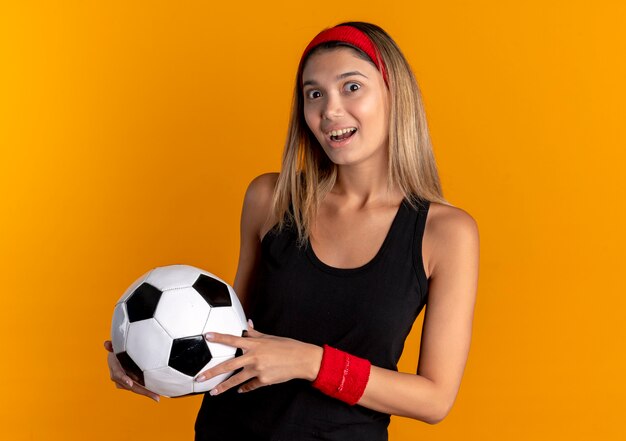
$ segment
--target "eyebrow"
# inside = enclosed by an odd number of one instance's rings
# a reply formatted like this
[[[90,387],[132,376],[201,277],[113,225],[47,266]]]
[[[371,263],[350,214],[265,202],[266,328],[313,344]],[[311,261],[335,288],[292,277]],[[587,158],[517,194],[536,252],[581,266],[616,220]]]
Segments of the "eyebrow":
[[[362,73],[358,71],[349,71],[351,72],[346,72],[341,74],[336,77],[336,80],[340,80],[347,77],[354,76],[362,76],[366,78],[367,79],[368,77]],[[312,80],[308,80],[303,83],[303,87],[304,87],[308,85],[317,85],[317,82],[316,82]]]

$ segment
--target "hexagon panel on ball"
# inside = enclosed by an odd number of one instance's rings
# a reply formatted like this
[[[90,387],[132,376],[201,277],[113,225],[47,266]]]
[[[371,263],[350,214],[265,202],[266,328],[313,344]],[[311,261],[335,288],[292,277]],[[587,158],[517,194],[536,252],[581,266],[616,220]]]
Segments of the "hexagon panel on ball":
[[[127,353],[142,370],[156,369],[162,367],[167,366],[170,351],[172,343],[172,339],[156,320],[150,319],[129,324],[127,343]]]
[[[198,269],[192,266],[186,265],[168,265],[170,266],[159,267],[154,269],[146,280],[146,282],[162,290],[191,287],[197,279],[200,273]]]
[[[154,317],[173,339],[201,334],[209,315],[211,309],[208,303],[199,294],[195,289],[188,287],[188,288],[165,290],[162,295],[156,309]]]
[[[168,366],[159,369],[149,370],[144,372],[145,383],[145,387],[155,393],[168,397],[176,397],[193,393],[193,378],[186,375]]]
[[[209,332],[215,332],[240,336],[246,328],[242,329],[242,325],[235,311],[231,308],[218,308],[211,308],[208,320],[202,334]],[[214,357],[234,356],[235,352],[237,348],[219,343],[207,342],[209,349]]]

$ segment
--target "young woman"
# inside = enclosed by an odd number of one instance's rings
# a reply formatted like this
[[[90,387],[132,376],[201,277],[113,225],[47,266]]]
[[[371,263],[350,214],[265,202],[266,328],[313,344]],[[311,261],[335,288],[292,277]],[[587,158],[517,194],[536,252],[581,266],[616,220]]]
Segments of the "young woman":
[[[281,172],[261,175],[252,181],[246,193],[242,210],[240,256],[234,286],[251,321],[245,338],[213,333],[206,339],[240,348],[244,354],[198,375],[199,382],[224,372],[238,371],[205,396],[196,421],[196,440],[386,440],[390,413],[436,424],[446,416],[455,401],[469,351],[478,277],[479,245],[477,225],[468,213],[447,203],[442,195],[419,90],[408,63],[393,40],[379,26],[351,21],[320,32],[305,49],[298,69],[292,111]],[[426,304],[417,374],[397,373],[397,363],[413,322]],[[112,378],[119,387],[159,399],[127,378],[112,354],[108,357]]]

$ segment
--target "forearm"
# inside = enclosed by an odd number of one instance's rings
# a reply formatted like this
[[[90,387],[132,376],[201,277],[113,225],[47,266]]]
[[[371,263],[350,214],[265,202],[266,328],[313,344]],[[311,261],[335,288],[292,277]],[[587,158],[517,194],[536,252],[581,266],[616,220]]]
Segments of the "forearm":
[[[403,373],[372,366],[368,383],[364,392],[358,404],[368,408],[389,414],[403,416],[434,424],[442,420],[448,412],[448,406],[436,384],[425,377],[418,375]]]
[[[425,376],[402,373],[362,363],[357,358],[352,359],[353,364],[345,363],[348,358],[341,358],[338,365],[336,357],[325,358],[326,350],[319,346],[284,337],[263,334],[249,326],[247,337],[239,337],[228,334],[210,333],[204,336],[209,341],[243,349],[243,355],[219,364],[201,373],[195,380],[202,382],[221,374],[243,368],[243,370],[221,383],[210,393],[214,396],[240,384],[239,392],[247,392],[263,386],[280,383],[296,378],[306,379],[316,385],[321,391],[348,403],[360,405],[377,411],[394,415],[404,416],[434,424],[442,420],[448,412],[453,400],[447,399],[452,396]],[[349,381],[334,383],[339,379],[346,379],[345,375],[352,375]],[[369,378],[360,371],[365,367],[369,370]],[[339,376],[335,375],[340,368]]]
[[[363,394],[357,404],[375,410],[389,414],[403,416],[423,421],[432,424],[439,422],[447,413],[449,409],[439,389],[434,382],[423,376],[398,372],[374,366],[371,366],[369,379]],[[320,363],[322,356],[322,348],[306,344],[306,352],[302,352],[309,368],[305,378],[311,381],[315,380],[320,368]]]

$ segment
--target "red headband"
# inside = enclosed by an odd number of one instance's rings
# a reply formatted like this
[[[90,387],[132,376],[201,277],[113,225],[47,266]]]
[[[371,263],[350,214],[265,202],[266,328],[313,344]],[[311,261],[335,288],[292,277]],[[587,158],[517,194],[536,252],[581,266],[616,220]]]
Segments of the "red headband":
[[[358,29],[352,26],[342,25],[327,29],[321,32],[308,44],[303,53],[300,63],[302,64],[303,61],[314,48],[323,43],[334,41],[346,43],[356,47],[366,53],[381,73],[388,86],[386,68],[377,48],[367,35]]]

